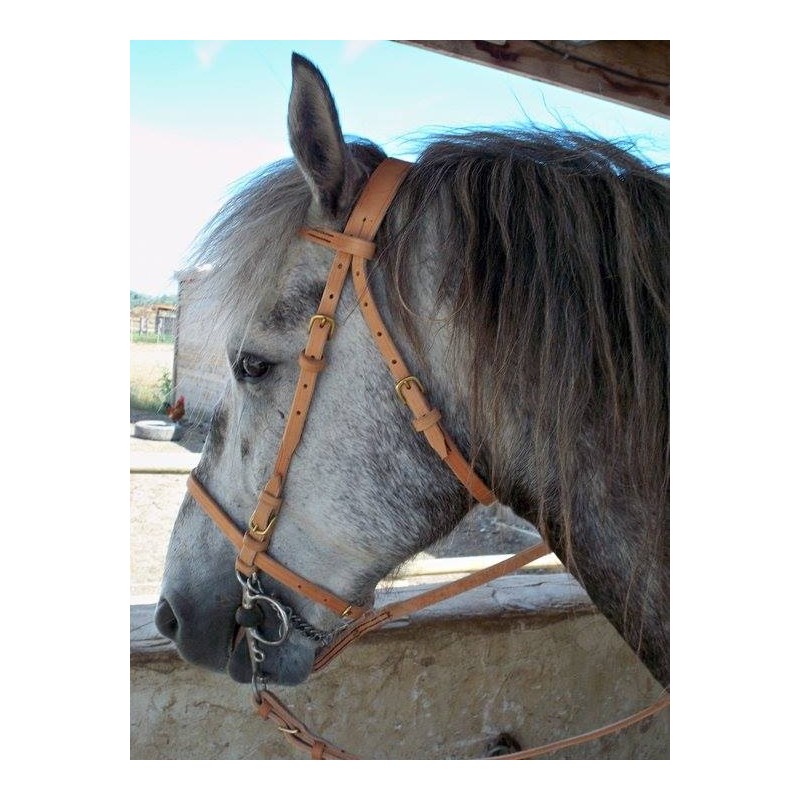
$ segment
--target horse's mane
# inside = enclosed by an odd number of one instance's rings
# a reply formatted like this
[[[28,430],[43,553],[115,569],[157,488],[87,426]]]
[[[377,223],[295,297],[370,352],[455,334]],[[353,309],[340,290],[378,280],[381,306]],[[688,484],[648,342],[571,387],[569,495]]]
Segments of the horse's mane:
[[[385,250],[384,267],[397,290],[387,292],[387,298],[410,296],[408,258],[420,252],[429,234],[421,220],[438,220],[434,258],[441,277],[439,301],[450,313],[472,363],[471,412],[475,428],[484,430],[484,441],[475,443],[487,453],[486,464],[500,464],[506,442],[491,434],[503,417],[517,419],[520,435],[527,435],[530,457],[518,470],[508,470],[504,496],[519,499],[516,512],[536,521],[540,531],[561,535],[563,556],[569,560],[572,531],[581,485],[587,481],[586,462],[600,454],[623,481],[627,503],[642,501],[642,532],[654,561],[663,561],[667,506],[669,179],[659,169],[646,165],[622,146],[577,133],[511,130],[459,132],[436,137],[428,144],[405,182],[396,211],[404,226]],[[517,485],[520,472],[539,483],[533,507],[523,499]],[[394,309],[413,333],[415,317],[402,301]]]
[[[577,133],[516,130],[457,132],[431,137],[401,189],[378,241],[380,256],[374,268],[399,290],[386,295],[409,334],[414,335],[415,317],[402,298],[410,296],[409,271],[403,268],[431,235],[423,220],[440,220],[435,257],[441,276],[438,300],[452,314],[472,363],[471,412],[473,423],[520,413],[508,400],[522,398],[531,458],[520,469],[540,478],[535,507],[515,509],[537,522],[542,532],[560,530],[564,534],[567,556],[579,486],[581,453],[603,452],[636,495],[651,499],[647,530],[664,532],[667,502],[669,179],[658,169],[646,165],[622,146]],[[214,297],[218,327],[253,316],[265,291],[280,282],[280,258],[310,206],[310,192],[294,162],[280,162],[253,176],[204,229],[194,249],[192,264],[215,263],[205,282],[207,296]],[[360,140],[348,144],[365,176],[384,157],[380,149]],[[491,435],[476,444],[488,463],[498,462]],[[520,493],[511,477],[505,495],[514,498]]]

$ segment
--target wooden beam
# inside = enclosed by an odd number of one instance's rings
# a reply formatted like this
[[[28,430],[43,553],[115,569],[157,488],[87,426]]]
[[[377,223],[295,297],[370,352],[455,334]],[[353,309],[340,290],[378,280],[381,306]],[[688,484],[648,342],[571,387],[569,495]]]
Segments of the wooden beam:
[[[669,117],[670,93],[669,82],[670,60],[669,40],[630,41],[626,40],[616,41],[496,40],[396,40],[403,43],[503,70],[629,106],[664,117]]]

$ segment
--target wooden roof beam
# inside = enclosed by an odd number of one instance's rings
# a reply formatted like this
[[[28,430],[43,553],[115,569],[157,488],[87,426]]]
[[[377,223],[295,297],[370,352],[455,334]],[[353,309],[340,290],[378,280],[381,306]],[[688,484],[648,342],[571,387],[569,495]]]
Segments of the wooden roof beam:
[[[404,43],[496,68],[629,106],[664,117],[669,117],[669,40],[570,41],[542,40],[397,40]]]

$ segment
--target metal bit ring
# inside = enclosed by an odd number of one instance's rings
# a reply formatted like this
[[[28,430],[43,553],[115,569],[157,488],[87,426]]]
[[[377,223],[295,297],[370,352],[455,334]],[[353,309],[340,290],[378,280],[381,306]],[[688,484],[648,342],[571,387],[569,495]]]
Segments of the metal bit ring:
[[[236,576],[243,589],[242,606],[246,608],[252,608],[257,601],[263,601],[272,607],[278,616],[279,621],[277,638],[272,640],[266,638],[258,631],[257,627],[247,628],[247,634],[255,640],[267,646],[276,646],[282,644],[288,636],[290,625],[290,612],[274,598],[265,594],[256,574],[246,578],[236,569]]]
[[[262,594],[252,596],[251,601],[263,601],[270,605],[275,611],[279,617],[278,638],[273,640],[268,639],[264,637],[259,633],[258,628],[249,628],[248,632],[255,639],[265,645],[270,646],[276,646],[284,642],[288,636],[289,630],[289,618],[286,609],[277,601],[273,598]]]

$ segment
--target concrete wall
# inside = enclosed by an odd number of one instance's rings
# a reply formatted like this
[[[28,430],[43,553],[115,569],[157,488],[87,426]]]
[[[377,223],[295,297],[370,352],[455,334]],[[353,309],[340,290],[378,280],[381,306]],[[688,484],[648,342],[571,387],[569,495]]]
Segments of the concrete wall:
[[[630,714],[661,696],[661,688],[570,577],[562,574],[514,575],[443,605],[416,614],[405,626],[369,634],[328,667],[300,687],[275,687],[275,692],[311,730],[339,746],[360,756],[381,759],[482,758],[489,742],[500,732],[510,732],[526,748],[590,730]],[[308,756],[290,745],[271,723],[264,723],[253,711],[250,687],[188,665],[149,627],[153,608],[132,608],[131,705],[131,759],[302,759]],[[669,711],[621,733],[553,755],[565,759],[669,759]],[[389,600],[415,589],[399,589],[387,596]]]

